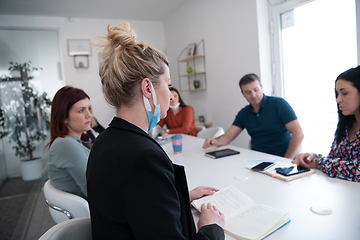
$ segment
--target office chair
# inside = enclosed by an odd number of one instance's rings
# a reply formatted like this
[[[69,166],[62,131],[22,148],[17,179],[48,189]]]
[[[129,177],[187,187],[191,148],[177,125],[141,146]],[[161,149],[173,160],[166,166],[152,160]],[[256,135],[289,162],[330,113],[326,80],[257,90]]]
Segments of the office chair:
[[[224,134],[224,129],[221,127],[212,127],[203,130],[199,132],[198,131],[197,137],[206,139],[207,138],[215,138],[220,136]]]
[[[46,201],[49,207],[50,214],[55,222],[58,223],[71,219],[81,217],[90,217],[90,214],[88,202],[83,198],[74,194],[69,193],[55,188],[52,183],[50,179],[44,184],[44,193]]]
[[[91,222],[90,218],[86,217],[79,217],[81,218],[72,219],[59,223],[52,227],[43,234],[39,239],[40,240],[92,240],[91,226]]]
[[[206,129],[206,127],[204,126],[196,126],[197,131],[199,132]]]

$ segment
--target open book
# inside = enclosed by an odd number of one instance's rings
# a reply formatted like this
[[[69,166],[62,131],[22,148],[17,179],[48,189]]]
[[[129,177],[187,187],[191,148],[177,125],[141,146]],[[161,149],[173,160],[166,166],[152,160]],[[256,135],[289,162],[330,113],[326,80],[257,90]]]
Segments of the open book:
[[[222,212],[225,217],[225,232],[234,237],[239,239],[252,240],[262,239],[268,236],[290,222],[290,218],[288,217],[288,213],[266,205],[257,204],[250,198],[232,185],[230,185],[211,196],[207,196],[193,201],[192,204],[197,210],[201,211],[201,205],[209,202]]]

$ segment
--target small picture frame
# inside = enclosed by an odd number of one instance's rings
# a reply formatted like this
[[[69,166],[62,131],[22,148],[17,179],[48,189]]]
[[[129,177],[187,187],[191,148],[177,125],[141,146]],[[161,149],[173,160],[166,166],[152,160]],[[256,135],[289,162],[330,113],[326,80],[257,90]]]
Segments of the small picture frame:
[[[90,40],[88,39],[68,39],[68,52],[69,56],[82,55],[86,55],[90,56],[91,54],[91,47]]]
[[[74,64],[75,68],[80,69],[85,69],[89,67],[89,59],[88,55],[75,55],[73,56],[74,60]]]
[[[195,50],[196,44],[194,43],[190,44],[189,44],[187,48],[187,56],[189,57],[194,56],[195,52]]]

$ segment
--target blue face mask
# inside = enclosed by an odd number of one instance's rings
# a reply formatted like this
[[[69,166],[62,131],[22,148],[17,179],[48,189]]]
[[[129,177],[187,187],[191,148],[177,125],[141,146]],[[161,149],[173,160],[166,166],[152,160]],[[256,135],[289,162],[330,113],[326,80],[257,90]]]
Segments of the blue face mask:
[[[151,82],[150,82],[152,93],[153,100],[155,107],[154,113],[152,113],[151,108],[151,106],[149,101],[144,95],[143,97],[145,106],[147,113],[147,117],[149,122],[149,126],[148,131],[149,131],[155,127],[156,125],[160,120],[161,113],[160,110],[160,106],[159,104],[157,105],[156,93]]]

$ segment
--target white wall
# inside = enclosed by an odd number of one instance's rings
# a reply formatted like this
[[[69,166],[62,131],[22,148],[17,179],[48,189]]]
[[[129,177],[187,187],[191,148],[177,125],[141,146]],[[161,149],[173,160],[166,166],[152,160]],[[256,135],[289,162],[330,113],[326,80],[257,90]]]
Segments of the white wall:
[[[89,58],[90,66],[88,69],[75,69],[72,57],[68,56],[67,47],[67,39],[88,39],[95,41],[94,35],[99,35],[106,34],[107,26],[110,22],[111,26],[124,22],[126,20],[114,19],[86,19],[76,18],[70,20],[66,18],[54,17],[26,16],[20,16],[0,15],[0,28],[7,29],[53,29],[57,30],[59,34],[60,56],[62,64],[63,85],[69,85],[83,89],[90,97],[93,108],[94,115],[103,126],[107,127],[109,123],[115,114],[115,110],[107,104],[102,94],[102,87],[98,73],[99,61],[98,50],[94,48],[92,54]],[[166,50],[165,44],[164,23],[153,21],[137,21],[129,20],[130,25],[136,31],[138,42],[146,42],[162,51]],[[20,168],[18,162],[12,161],[12,164],[7,164],[9,177],[13,177],[20,176]],[[26,39],[24,39],[24,44],[26,43]]]
[[[262,78],[266,94],[271,94],[271,90],[270,65],[270,43],[264,44],[269,39],[268,30],[260,35],[264,38],[260,40],[259,30],[264,30],[268,20],[267,5],[267,0],[239,0],[197,0],[187,2],[177,11],[170,16],[165,22],[165,34],[172,81],[174,87],[179,88],[179,84],[177,68],[177,58],[181,51],[191,42],[199,42],[201,38],[205,40],[205,45],[207,80],[207,90],[196,92],[180,92],[186,104],[193,106],[196,120],[199,115],[204,115],[207,121],[212,121],[214,126],[222,126],[225,130],[230,127],[238,111],[248,104],[242,95],[238,86],[238,82],[243,75],[252,72],[259,74]],[[243,147],[248,147],[249,137],[245,132],[231,143]],[[260,61],[260,49],[265,58]],[[257,16],[258,7],[261,11],[262,15]],[[258,21],[262,27],[258,29]]]

